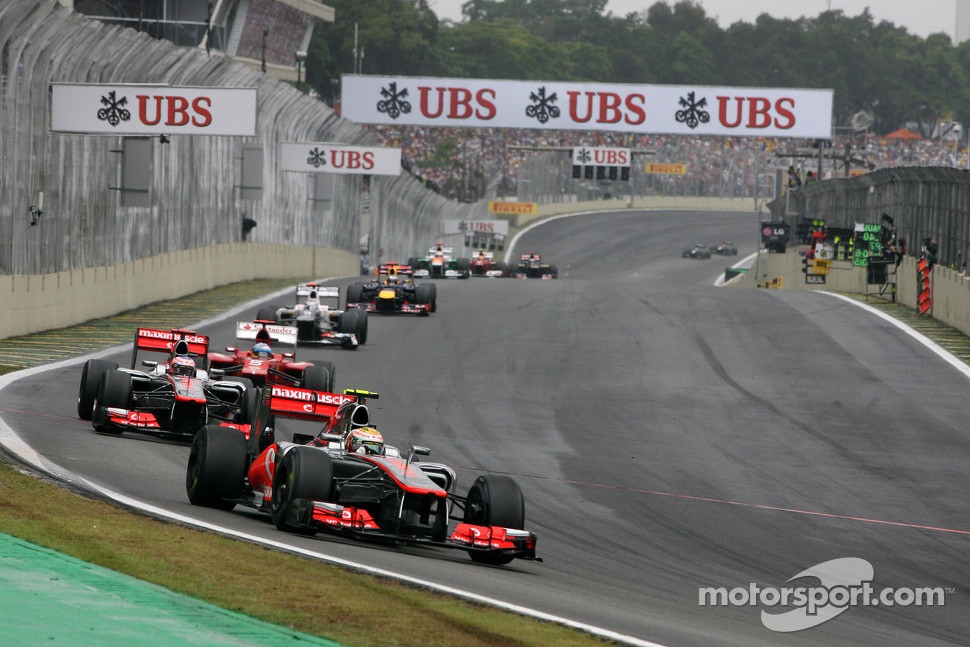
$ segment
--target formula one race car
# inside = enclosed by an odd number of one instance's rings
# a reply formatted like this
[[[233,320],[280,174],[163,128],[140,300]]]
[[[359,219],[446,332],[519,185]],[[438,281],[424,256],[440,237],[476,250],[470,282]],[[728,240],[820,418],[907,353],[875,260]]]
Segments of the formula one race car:
[[[419,316],[427,316],[436,310],[436,285],[432,283],[415,284],[410,266],[387,262],[379,267],[377,280],[364,283],[354,283],[347,287],[347,309],[360,308],[370,312],[386,314],[415,314]]]
[[[683,252],[682,257],[686,258],[705,259],[709,259],[711,256],[711,250],[705,245],[701,243],[697,243],[694,247],[685,249]]]
[[[541,255],[533,251],[521,255],[515,269],[515,277],[520,278],[558,279],[558,270],[556,265],[549,264],[542,261]]]
[[[510,276],[514,273],[514,268],[510,268],[503,262],[499,261],[495,261],[493,252],[488,252],[483,249],[471,257],[470,262],[472,276],[480,276],[498,278]]]
[[[139,328],[136,333],[130,368],[119,368],[116,363],[97,359],[87,360],[83,366],[79,389],[77,411],[81,420],[90,420],[96,432],[119,434],[127,430],[153,434],[168,438],[188,440],[204,425],[229,427],[232,434],[248,428],[251,417],[257,412],[258,392],[248,379],[238,377],[210,378],[207,367],[208,337],[189,330],[162,330]],[[147,371],[136,370],[139,351],[165,353],[168,358],[164,362],[142,359],[141,365],[147,367]]]
[[[296,360],[295,354],[298,332],[296,327],[279,325],[266,321],[236,322],[236,338],[255,342],[251,349],[226,346],[226,353],[210,352],[208,356],[210,375],[245,377],[259,388],[269,384],[284,384],[319,390],[330,391],[334,389],[335,368],[332,362],[324,361],[317,363]],[[293,347],[292,351],[274,352],[274,346],[289,345]]]
[[[296,291],[296,305],[289,307],[268,307],[260,308],[257,314],[257,320],[269,321],[286,326],[295,326],[298,331],[298,342],[302,344],[330,345],[353,350],[366,343],[368,324],[366,311],[361,309],[340,310],[322,303],[320,299],[332,299],[339,307],[339,287],[324,287],[312,282],[298,285]]]
[[[723,241],[717,245],[713,245],[709,248],[712,254],[725,255],[730,256],[738,254],[738,250],[735,244],[730,241]]]
[[[469,258],[454,258],[453,248],[439,242],[432,245],[427,257],[411,257],[407,264],[412,268],[414,278],[451,278],[466,279],[471,275]]]
[[[293,434],[293,442],[274,441],[268,444],[261,434],[243,434],[211,424],[202,428],[193,441],[186,470],[186,494],[193,505],[229,510],[240,504],[269,514],[278,529],[310,536],[322,530],[392,544],[453,548],[467,551],[474,561],[494,565],[506,564],[517,558],[536,561],[536,536],[525,529],[524,497],[518,484],[508,476],[495,474],[479,475],[464,497],[455,493],[457,477],[455,470],[444,464],[417,461],[417,457],[431,454],[426,447],[410,446],[404,452],[383,443],[383,436],[372,426],[364,399],[378,397],[375,393],[348,389],[343,395],[278,386],[265,390],[259,420],[272,416],[325,422],[318,436]]]

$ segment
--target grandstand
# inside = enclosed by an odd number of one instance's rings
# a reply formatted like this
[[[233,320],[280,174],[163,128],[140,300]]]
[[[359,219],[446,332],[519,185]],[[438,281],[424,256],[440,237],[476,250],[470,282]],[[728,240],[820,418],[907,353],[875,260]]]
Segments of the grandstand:
[[[121,25],[147,33],[155,38],[169,40],[180,46],[204,49],[212,55],[223,56],[259,69],[280,80],[295,81],[299,79],[315,25],[320,21],[334,22],[334,9],[315,0],[212,0],[208,2],[197,0],[60,0],[64,4],[78,12],[106,23]]]

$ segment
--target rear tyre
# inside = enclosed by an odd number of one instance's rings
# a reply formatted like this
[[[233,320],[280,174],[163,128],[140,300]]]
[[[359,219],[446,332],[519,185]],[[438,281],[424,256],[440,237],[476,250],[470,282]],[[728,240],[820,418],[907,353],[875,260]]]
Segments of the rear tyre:
[[[416,257],[412,257],[408,259],[408,266],[413,270],[420,269],[420,259]]]
[[[470,277],[471,273],[471,262],[469,258],[459,258],[456,262],[456,271],[458,271],[460,275],[460,278],[466,279]]]
[[[132,390],[131,377],[128,373],[118,370],[112,370],[102,374],[97,393],[92,409],[92,423],[95,431],[117,435],[122,434],[122,429],[110,426],[107,422],[108,418],[105,409],[109,407],[114,408],[129,409]]]
[[[437,306],[437,284],[432,284],[428,286],[430,289],[430,300],[431,312],[436,312]]]
[[[310,501],[315,500],[329,502],[333,501],[334,488],[333,469],[330,456],[323,450],[299,446],[288,449],[274,473],[272,493],[272,507],[271,514],[274,524],[280,530],[309,535],[316,534],[316,530],[306,525],[310,515]]]
[[[514,529],[524,529],[525,521],[525,512],[524,497],[520,487],[512,478],[502,475],[486,474],[477,478],[469,490],[465,506],[464,521],[475,525],[498,526]],[[501,565],[510,563],[514,557],[501,553],[474,551],[468,551],[473,561],[486,564]]]
[[[495,266],[496,271],[498,271],[500,277],[505,277],[509,276],[508,266],[503,262],[498,262]]]
[[[550,264],[549,269],[550,274],[553,279],[558,279],[558,269],[556,265],[551,265]]]
[[[79,389],[77,405],[77,412],[80,419],[90,421],[93,414],[93,406],[97,395],[97,391],[102,375],[108,371],[115,371],[118,367],[117,363],[96,359],[86,360],[83,367]]]
[[[216,425],[205,425],[198,432],[192,442],[186,473],[186,490],[190,502],[194,505],[230,511],[237,504],[232,500],[238,497],[245,481],[248,461],[247,442],[245,436],[237,430]]]
[[[276,322],[276,318],[277,308],[273,307],[263,307],[258,310],[257,316],[257,320],[261,320],[270,321]]]
[[[363,286],[359,283],[354,283],[347,287],[346,294],[346,303],[358,304],[362,302],[362,296]]]
[[[317,364],[307,367],[303,374],[302,387],[308,389],[332,393],[334,388],[334,380],[335,368],[332,362],[328,361],[324,361]]]

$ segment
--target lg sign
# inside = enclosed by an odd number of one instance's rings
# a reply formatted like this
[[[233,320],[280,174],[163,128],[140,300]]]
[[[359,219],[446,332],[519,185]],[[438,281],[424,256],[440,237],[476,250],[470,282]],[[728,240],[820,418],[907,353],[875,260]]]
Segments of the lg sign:
[[[52,116],[51,130],[57,132],[121,135],[229,135],[252,136],[256,134],[256,90],[252,88],[209,88],[162,86],[125,85],[51,84]]]
[[[571,130],[604,130],[651,133],[831,138],[833,90],[668,86],[522,81],[408,78],[351,75],[343,78],[343,115],[356,122],[407,125],[490,127]]]

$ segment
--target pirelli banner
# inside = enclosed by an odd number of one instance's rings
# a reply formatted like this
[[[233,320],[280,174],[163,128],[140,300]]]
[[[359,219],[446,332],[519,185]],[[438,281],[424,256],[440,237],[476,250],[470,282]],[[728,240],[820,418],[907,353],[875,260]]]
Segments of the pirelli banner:
[[[687,165],[682,163],[647,163],[645,166],[646,173],[651,174],[676,175],[687,175]]]
[[[492,201],[488,202],[488,209],[490,213],[511,215],[524,214],[533,215],[537,213],[537,203],[531,202]]]
[[[257,93],[255,88],[184,87],[160,85],[122,84],[107,85],[97,84],[56,84],[51,84],[51,130],[55,132],[118,135],[219,135],[252,136],[256,135]]]
[[[585,83],[556,81],[519,81],[360,75],[345,75],[342,80],[342,116],[360,123],[395,125],[613,131],[658,134],[743,136],[830,139],[832,135],[833,90]]]
[[[325,143],[283,143],[281,147],[281,169],[285,171],[343,174],[361,174],[396,176],[401,174],[401,152],[400,148],[371,147]]]

